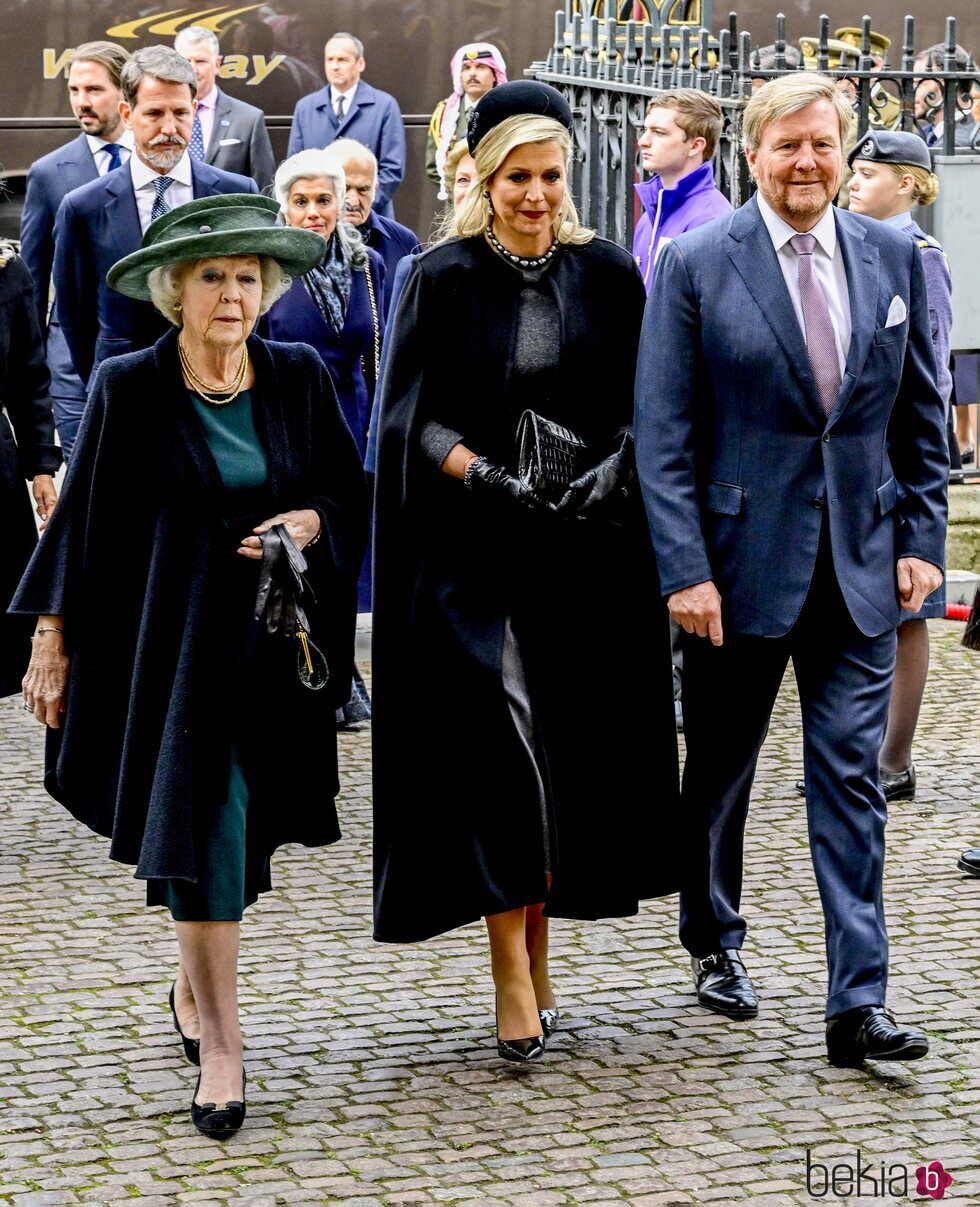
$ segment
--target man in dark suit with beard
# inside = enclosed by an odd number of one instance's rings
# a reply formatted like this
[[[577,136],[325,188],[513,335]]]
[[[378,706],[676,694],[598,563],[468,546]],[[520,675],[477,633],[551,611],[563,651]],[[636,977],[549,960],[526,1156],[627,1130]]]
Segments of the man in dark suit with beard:
[[[35,306],[51,378],[51,394],[54,418],[65,459],[69,458],[85,402],[86,390],[73,368],[55,304],[49,313],[49,297],[54,250],[54,228],[58,208],[67,193],[129,163],[133,145],[132,132],[125,127],[119,110],[121,71],[130,55],[121,47],[111,42],[88,42],[77,47],[68,74],[68,90],[72,111],[82,130],[76,139],[35,161],[29,172],[21,226],[21,254],[33,277]]]
[[[152,220],[197,197],[223,193],[257,193],[255,181],[192,161],[187,152],[193,125],[196,85],[194,70],[172,47],[150,46],[135,52],[122,70],[120,113],[134,135],[134,153],[128,165],[66,195],[56,218],[54,276],[59,316],[75,370],[88,388],[99,363],[106,358],[149,346],[166,330],[166,322],[149,302],[134,301],[106,285],[107,270],[118,260],[136,250]]]

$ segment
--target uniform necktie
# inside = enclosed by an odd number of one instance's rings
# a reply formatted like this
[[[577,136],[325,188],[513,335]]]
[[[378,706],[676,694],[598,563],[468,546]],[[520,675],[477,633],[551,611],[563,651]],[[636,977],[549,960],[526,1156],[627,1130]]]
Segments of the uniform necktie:
[[[346,98],[342,95],[338,95],[335,108],[338,123],[342,123],[344,117],[345,101]]]
[[[122,163],[120,146],[116,143],[107,143],[102,149],[107,153],[109,165],[107,171],[111,171],[120,167]]]
[[[816,238],[811,234],[797,234],[789,240],[798,257],[798,275],[806,344],[823,409],[828,416],[836,405],[841,379],[835,334],[826,297],[815,272],[813,261]]]
[[[203,138],[203,132],[200,117],[200,109],[195,114],[193,121],[192,132],[188,148],[189,153],[192,159],[200,162],[204,160],[205,156],[205,150]]]
[[[157,177],[154,183],[156,194],[151,210],[150,216],[152,221],[169,212],[171,208],[163,197],[165,193],[174,180],[168,176]]]

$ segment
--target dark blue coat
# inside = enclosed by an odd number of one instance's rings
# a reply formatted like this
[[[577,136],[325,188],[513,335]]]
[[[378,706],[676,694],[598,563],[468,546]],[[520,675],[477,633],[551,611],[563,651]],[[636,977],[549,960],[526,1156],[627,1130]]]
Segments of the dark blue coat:
[[[71,192],[63,200],[56,216],[54,270],[58,316],[76,370],[86,385],[102,360],[152,345],[168,329],[168,323],[149,302],[132,300],[107,286],[105,276],[115,262],[139,248],[142,236],[131,173],[127,165]],[[192,166],[193,197],[235,193],[257,193],[255,181],[193,161]]]
[[[883,634],[903,619],[897,598],[896,561],[910,555],[943,567],[948,469],[945,406],[936,386],[925,281],[919,251],[907,235],[879,222],[836,209],[834,214],[848,282],[852,335],[839,397],[828,419],[822,409],[803,335],[755,197],[733,214],[680,236],[662,250],[644,321],[636,389],[635,437],[638,464],[664,595],[713,579],[722,597],[726,628],[747,635],[776,636],[787,633],[800,613],[811,579],[826,510],[835,570],[851,618],[867,637]],[[888,324],[891,307],[905,317]]]
[[[288,146],[289,157],[303,149],[325,147],[338,138],[352,138],[370,149],[378,160],[379,186],[373,209],[387,217],[393,217],[392,197],[404,178],[406,161],[406,141],[402,116],[395,98],[389,94],[374,88],[360,80],[355,95],[355,101],[346,114],[343,122],[339,124],[330,102],[330,89],[329,85],[301,99],[295,107]]]
[[[372,211],[366,220],[358,229],[366,245],[380,255],[385,265],[384,309],[386,320],[389,316],[397,267],[402,258],[421,248],[416,233],[394,220]]]
[[[302,280],[295,280],[287,293],[275,303],[263,321],[262,332],[274,341],[308,344],[315,349],[331,375],[341,408],[362,459],[365,451],[374,390],[374,321],[364,272],[354,272],[344,328],[339,339],[323,317]],[[379,339],[384,337],[384,317],[381,311],[385,270],[383,262],[376,252],[369,251],[372,281],[379,310]]]

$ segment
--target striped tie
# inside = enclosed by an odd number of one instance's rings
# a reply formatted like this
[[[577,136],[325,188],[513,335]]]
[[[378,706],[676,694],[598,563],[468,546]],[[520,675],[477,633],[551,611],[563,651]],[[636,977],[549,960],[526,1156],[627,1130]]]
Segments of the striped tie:
[[[840,368],[835,334],[826,297],[814,270],[813,260],[816,238],[811,234],[796,234],[789,242],[798,256],[798,270],[801,301],[803,313],[805,341],[824,412],[829,416],[835,406],[841,382]]]
[[[174,180],[168,176],[163,176],[154,181],[154,186],[156,194],[151,210],[150,216],[152,221],[169,212],[171,208],[163,197],[165,193]]]

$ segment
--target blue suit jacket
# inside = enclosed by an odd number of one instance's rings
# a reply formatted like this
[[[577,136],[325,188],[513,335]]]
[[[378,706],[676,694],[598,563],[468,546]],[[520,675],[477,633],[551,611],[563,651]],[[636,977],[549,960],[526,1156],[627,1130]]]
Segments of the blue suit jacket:
[[[321,148],[342,137],[354,139],[370,149],[377,158],[379,167],[379,188],[373,209],[388,217],[393,217],[392,196],[404,178],[406,161],[406,141],[402,116],[395,98],[389,94],[374,88],[361,80],[357,88],[354,105],[349,108],[342,123],[338,122],[330,103],[330,85],[298,101],[294,112],[288,147],[288,156],[306,148]]]
[[[366,245],[380,255],[385,265],[384,309],[386,318],[390,311],[396,271],[401,260],[421,248],[416,233],[393,219],[385,217],[372,210],[367,219],[358,229]]]
[[[896,560],[911,555],[944,566],[948,458],[943,401],[937,388],[924,277],[918,250],[903,232],[847,212],[834,210],[848,283],[852,336],[838,399],[828,418],[821,406],[802,332],[755,198],[738,211],[679,237],[663,249],[645,315],[637,380],[635,428],[637,463],[665,595],[712,578],[721,593],[726,628],[745,634],[774,637],[788,631],[800,613],[813,573],[822,521],[827,511],[835,571],[852,619],[867,636],[882,634],[902,620],[896,589]],[[903,321],[885,325],[894,298],[900,298],[907,311]]]
[[[151,346],[168,328],[168,323],[150,303],[130,299],[106,285],[106,273],[115,262],[139,248],[142,236],[131,173],[127,164],[70,193],[63,200],[56,216],[54,275],[59,320],[76,370],[86,386],[103,359]],[[232,193],[257,193],[254,180],[192,161],[192,180],[194,197]]]
[[[295,280],[287,293],[276,302],[264,318],[260,329],[264,337],[279,342],[306,343],[316,350],[332,378],[343,414],[363,461],[374,392],[374,321],[364,272],[353,272],[351,290],[343,329],[339,338],[325,320],[302,280]],[[369,250],[370,270],[379,312],[379,338],[384,338],[384,317],[381,298],[386,267],[378,254]],[[368,365],[370,384],[364,373],[364,365]]]
[[[67,193],[100,177],[85,135],[81,133],[76,139],[35,161],[29,171],[21,225],[21,254],[33,277],[35,305],[41,332],[47,332],[49,288],[54,254],[54,225],[59,206]]]

